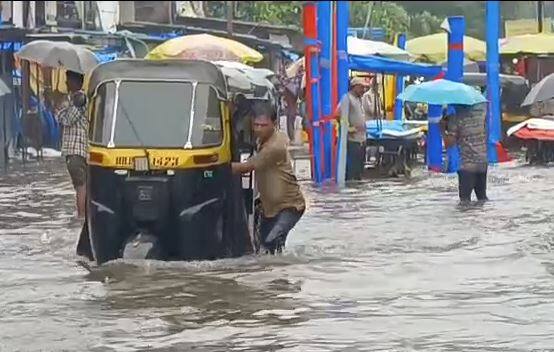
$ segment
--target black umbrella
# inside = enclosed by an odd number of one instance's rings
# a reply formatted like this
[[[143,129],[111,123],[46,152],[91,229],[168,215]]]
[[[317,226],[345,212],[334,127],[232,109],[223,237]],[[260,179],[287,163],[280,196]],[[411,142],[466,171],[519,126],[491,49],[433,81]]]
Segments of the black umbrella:
[[[521,105],[522,106],[526,106],[531,105],[538,102],[542,102],[554,98],[554,74],[550,74],[544,78],[532,88]]]

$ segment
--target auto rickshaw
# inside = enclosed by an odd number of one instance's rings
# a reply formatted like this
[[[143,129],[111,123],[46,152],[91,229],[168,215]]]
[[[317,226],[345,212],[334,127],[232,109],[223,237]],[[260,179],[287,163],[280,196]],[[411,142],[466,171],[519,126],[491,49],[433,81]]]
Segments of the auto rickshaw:
[[[117,258],[177,260],[205,260],[245,255],[257,251],[256,215],[256,192],[252,175],[231,175],[230,162],[243,159],[255,152],[250,126],[245,120],[248,116],[248,106],[254,100],[262,99],[274,104],[273,86],[268,79],[253,76],[248,70],[202,61],[169,60],[165,61],[135,60],[117,60],[99,65],[90,74],[86,91],[88,101],[89,133],[89,147],[87,193],[87,218],[78,247],[78,252],[87,252],[81,248],[91,246],[91,256],[99,265]]]

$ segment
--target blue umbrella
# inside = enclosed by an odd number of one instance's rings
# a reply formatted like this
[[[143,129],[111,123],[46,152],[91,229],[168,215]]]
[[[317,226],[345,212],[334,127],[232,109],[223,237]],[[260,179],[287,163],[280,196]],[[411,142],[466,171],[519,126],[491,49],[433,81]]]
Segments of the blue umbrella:
[[[446,105],[450,104],[473,105],[487,102],[484,96],[476,89],[465,84],[443,79],[425,82],[421,84],[408,86],[403,93],[398,96],[398,99],[411,102],[426,103],[430,105]]]

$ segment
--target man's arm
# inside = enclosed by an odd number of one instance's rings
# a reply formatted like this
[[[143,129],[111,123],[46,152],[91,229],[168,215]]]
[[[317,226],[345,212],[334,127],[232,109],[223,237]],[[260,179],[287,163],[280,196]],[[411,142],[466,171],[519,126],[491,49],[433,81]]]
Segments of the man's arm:
[[[373,95],[368,92],[369,93],[365,93],[362,99],[362,104],[364,112],[366,119],[370,119],[373,117],[374,113],[374,99]]]
[[[286,146],[280,147],[269,146],[264,148],[257,154],[252,157],[246,161],[242,163],[234,162],[231,164],[232,172],[235,174],[239,174],[248,173],[252,171],[256,171],[265,169],[265,168],[273,166],[286,157]]]
[[[440,124],[442,137],[443,137],[444,143],[447,148],[453,146],[457,144],[457,125],[455,121],[454,122],[455,117],[450,116],[447,121],[443,119]],[[447,125],[448,127],[448,132],[447,129]]]
[[[232,173],[235,174],[243,174],[251,172],[254,170],[254,164],[249,160],[247,161],[242,163],[238,162],[235,162],[231,163]]]
[[[60,124],[64,126],[70,126],[74,125],[82,118],[84,113],[81,108],[75,107],[74,105],[70,105],[70,106],[61,110],[58,115],[57,119]]]
[[[348,133],[354,133],[361,128],[359,127],[361,126],[356,126],[351,123],[350,118],[350,99],[348,95],[349,94],[346,94],[341,101],[339,106],[340,120],[341,125],[347,125],[348,127]],[[364,125],[364,129],[365,131],[365,127]]]
[[[350,105],[349,107],[349,102],[348,93],[344,95],[339,103],[339,105],[337,111],[337,118],[338,116],[340,122],[344,121],[348,121],[349,111]]]

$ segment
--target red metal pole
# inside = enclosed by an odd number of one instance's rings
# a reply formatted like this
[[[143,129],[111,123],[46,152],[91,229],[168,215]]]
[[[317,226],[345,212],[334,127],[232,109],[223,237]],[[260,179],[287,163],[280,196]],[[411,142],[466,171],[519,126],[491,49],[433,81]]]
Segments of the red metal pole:
[[[312,73],[311,62],[312,54],[314,50],[314,46],[311,42],[317,40],[317,9],[315,3],[311,2],[306,2],[303,7],[303,24],[305,40],[304,55],[305,83],[305,103],[308,120],[308,128],[309,150],[311,161],[311,171],[312,179],[315,179],[315,160],[313,147],[314,129],[313,124],[314,118],[313,114],[312,93]]]

